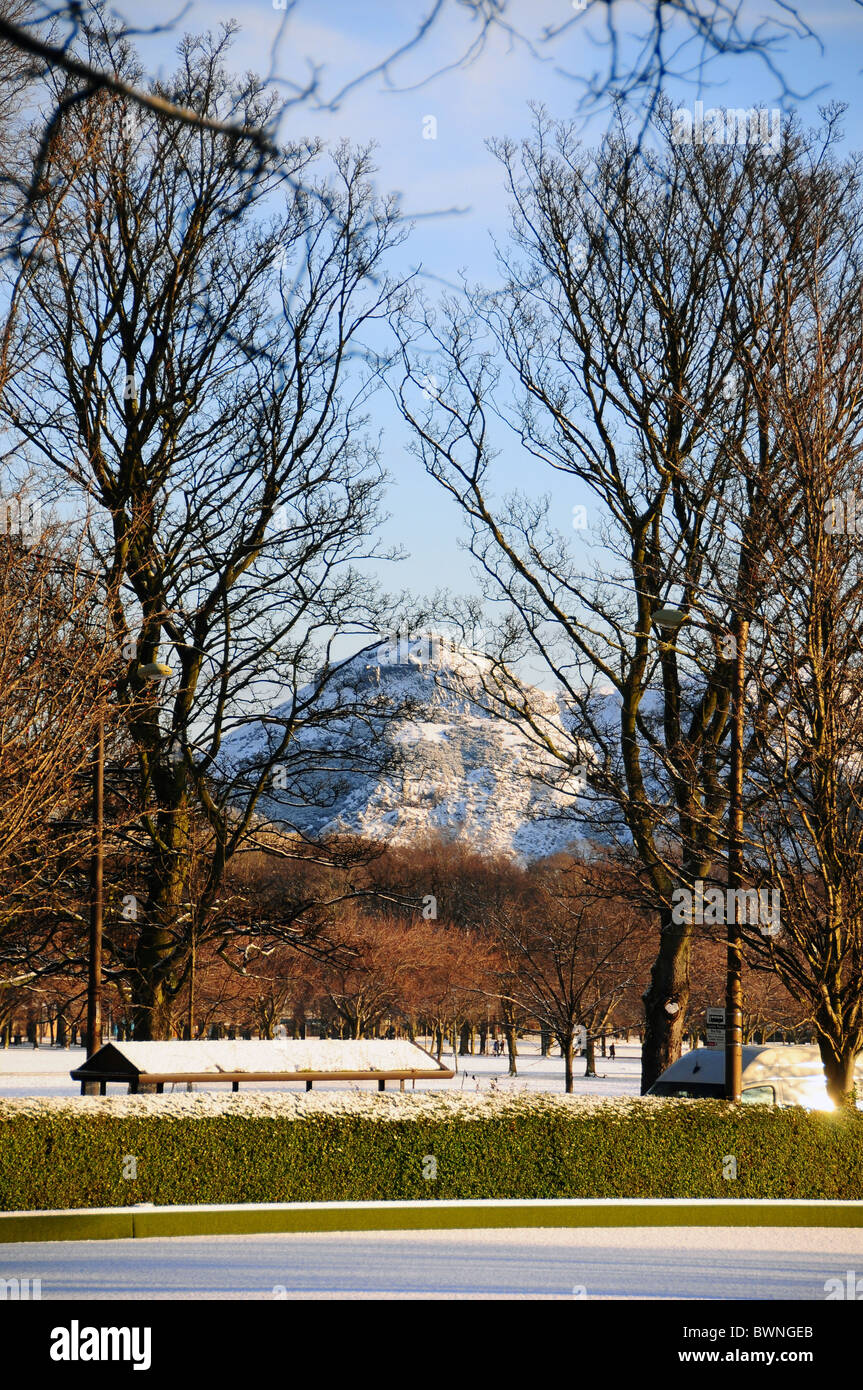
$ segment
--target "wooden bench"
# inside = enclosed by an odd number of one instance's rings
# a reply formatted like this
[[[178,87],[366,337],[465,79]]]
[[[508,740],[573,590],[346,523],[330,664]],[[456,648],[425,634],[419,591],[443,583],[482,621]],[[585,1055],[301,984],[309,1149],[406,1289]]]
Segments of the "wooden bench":
[[[386,1081],[397,1081],[402,1092],[406,1080],[449,1080],[455,1074],[417,1044],[405,1041],[363,1040],[315,1040],[107,1043],[69,1075],[81,1084],[81,1095],[87,1094],[87,1087],[98,1084],[100,1096],[106,1094],[107,1083],[127,1083],[130,1095],[152,1090],[161,1095],[166,1084],[229,1083],[235,1093],[241,1084],[305,1082],[306,1091],[311,1091],[315,1082],[377,1080],[379,1091],[385,1091]]]

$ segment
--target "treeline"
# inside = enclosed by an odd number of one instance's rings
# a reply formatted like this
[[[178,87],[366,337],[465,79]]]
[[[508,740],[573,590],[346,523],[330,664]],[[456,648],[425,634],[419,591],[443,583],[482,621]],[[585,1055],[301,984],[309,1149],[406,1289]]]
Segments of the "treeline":
[[[257,852],[243,858],[229,873],[224,904],[232,929],[197,952],[173,998],[166,1035],[178,1037],[272,1037],[284,1026],[290,1036],[373,1037],[401,1036],[428,1041],[437,1055],[485,1052],[495,1036],[505,1042],[511,1075],[517,1072],[518,1036],[527,1029],[540,1032],[543,1049],[558,1047],[564,1059],[566,1089],[571,1090],[580,1030],[586,1031],[585,1071],[594,1072],[598,1044],[608,1035],[640,1033],[652,942],[650,913],[635,907],[626,867],[601,855],[561,856],[529,866],[478,856],[458,845],[432,840],[420,848],[364,846],[364,862],[357,868],[358,846],[350,845],[351,874],[300,859],[281,863]],[[5,990],[0,1024],[5,1042],[20,1036],[67,1043],[84,1028],[87,956],[80,950],[74,969],[47,955],[30,981]],[[107,1036],[132,1037],[134,1028],[133,997],[120,963],[132,924],[122,921],[129,880],[117,878],[118,862],[109,874],[104,1007]],[[773,975],[753,971],[747,982],[746,1038],[761,1040],[776,1033],[810,1037],[811,1024]],[[724,946],[706,929],[696,948],[694,972],[698,980],[684,1025],[694,1043],[702,1034],[704,1008],[724,997]]]

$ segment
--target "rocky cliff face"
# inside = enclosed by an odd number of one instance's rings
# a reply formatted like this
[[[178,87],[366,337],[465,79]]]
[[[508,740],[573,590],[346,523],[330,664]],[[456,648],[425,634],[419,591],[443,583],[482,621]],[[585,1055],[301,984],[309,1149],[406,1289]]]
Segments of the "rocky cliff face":
[[[531,860],[555,853],[580,838],[572,816],[584,778],[580,769],[564,769],[538,748],[525,723],[492,714],[484,684],[491,668],[483,658],[441,640],[426,638],[410,643],[385,643],[365,649],[341,668],[336,685],[327,695],[328,720],[306,726],[260,805],[263,816],[278,823],[291,823],[311,836],[344,833],[403,844],[418,841],[431,832],[489,854],[508,854]],[[255,726],[245,735],[242,751],[233,740],[232,756],[242,753],[252,767],[266,744],[279,735],[279,723],[289,711],[273,710],[275,724]],[[537,688],[523,687],[524,694],[551,732],[563,733],[557,700]]]

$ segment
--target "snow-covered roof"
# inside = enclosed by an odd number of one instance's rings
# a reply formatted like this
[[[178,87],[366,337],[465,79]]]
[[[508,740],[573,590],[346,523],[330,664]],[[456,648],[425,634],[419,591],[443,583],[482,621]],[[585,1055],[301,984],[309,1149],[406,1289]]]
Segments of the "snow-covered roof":
[[[823,1076],[823,1067],[818,1047],[805,1045],[752,1045],[742,1047],[742,1079],[745,1086],[753,1086],[778,1075],[789,1078]],[[659,1079],[663,1083],[689,1080],[702,1084],[723,1084],[725,1074],[725,1049],[698,1048],[686,1053],[668,1067]]]
[[[356,1072],[383,1073],[450,1074],[437,1061],[416,1044],[402,1040],[298,1040],[279,1039],[270,1041],[199,1041],[113,1042],[105,1045],[71,1075],[117,1072],[137,1076],[247,1074],[251,1075]]]

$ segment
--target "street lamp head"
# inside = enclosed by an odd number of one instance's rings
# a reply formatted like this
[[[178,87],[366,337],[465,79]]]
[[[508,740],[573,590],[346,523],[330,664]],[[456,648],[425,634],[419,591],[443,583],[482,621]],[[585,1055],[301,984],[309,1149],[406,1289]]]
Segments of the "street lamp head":
[[[172,668],[163,663],[157,662],[138,664],[137,669],[137,674],[141,679],[153,681],[162,681],[170,678],[173,674]]]
[[[672,607],[664,607],[655,611],[652,615],[652,621],[661,631],[673,632],[677,631],[683,623],[687,621],[689,615],[683,609]]]

